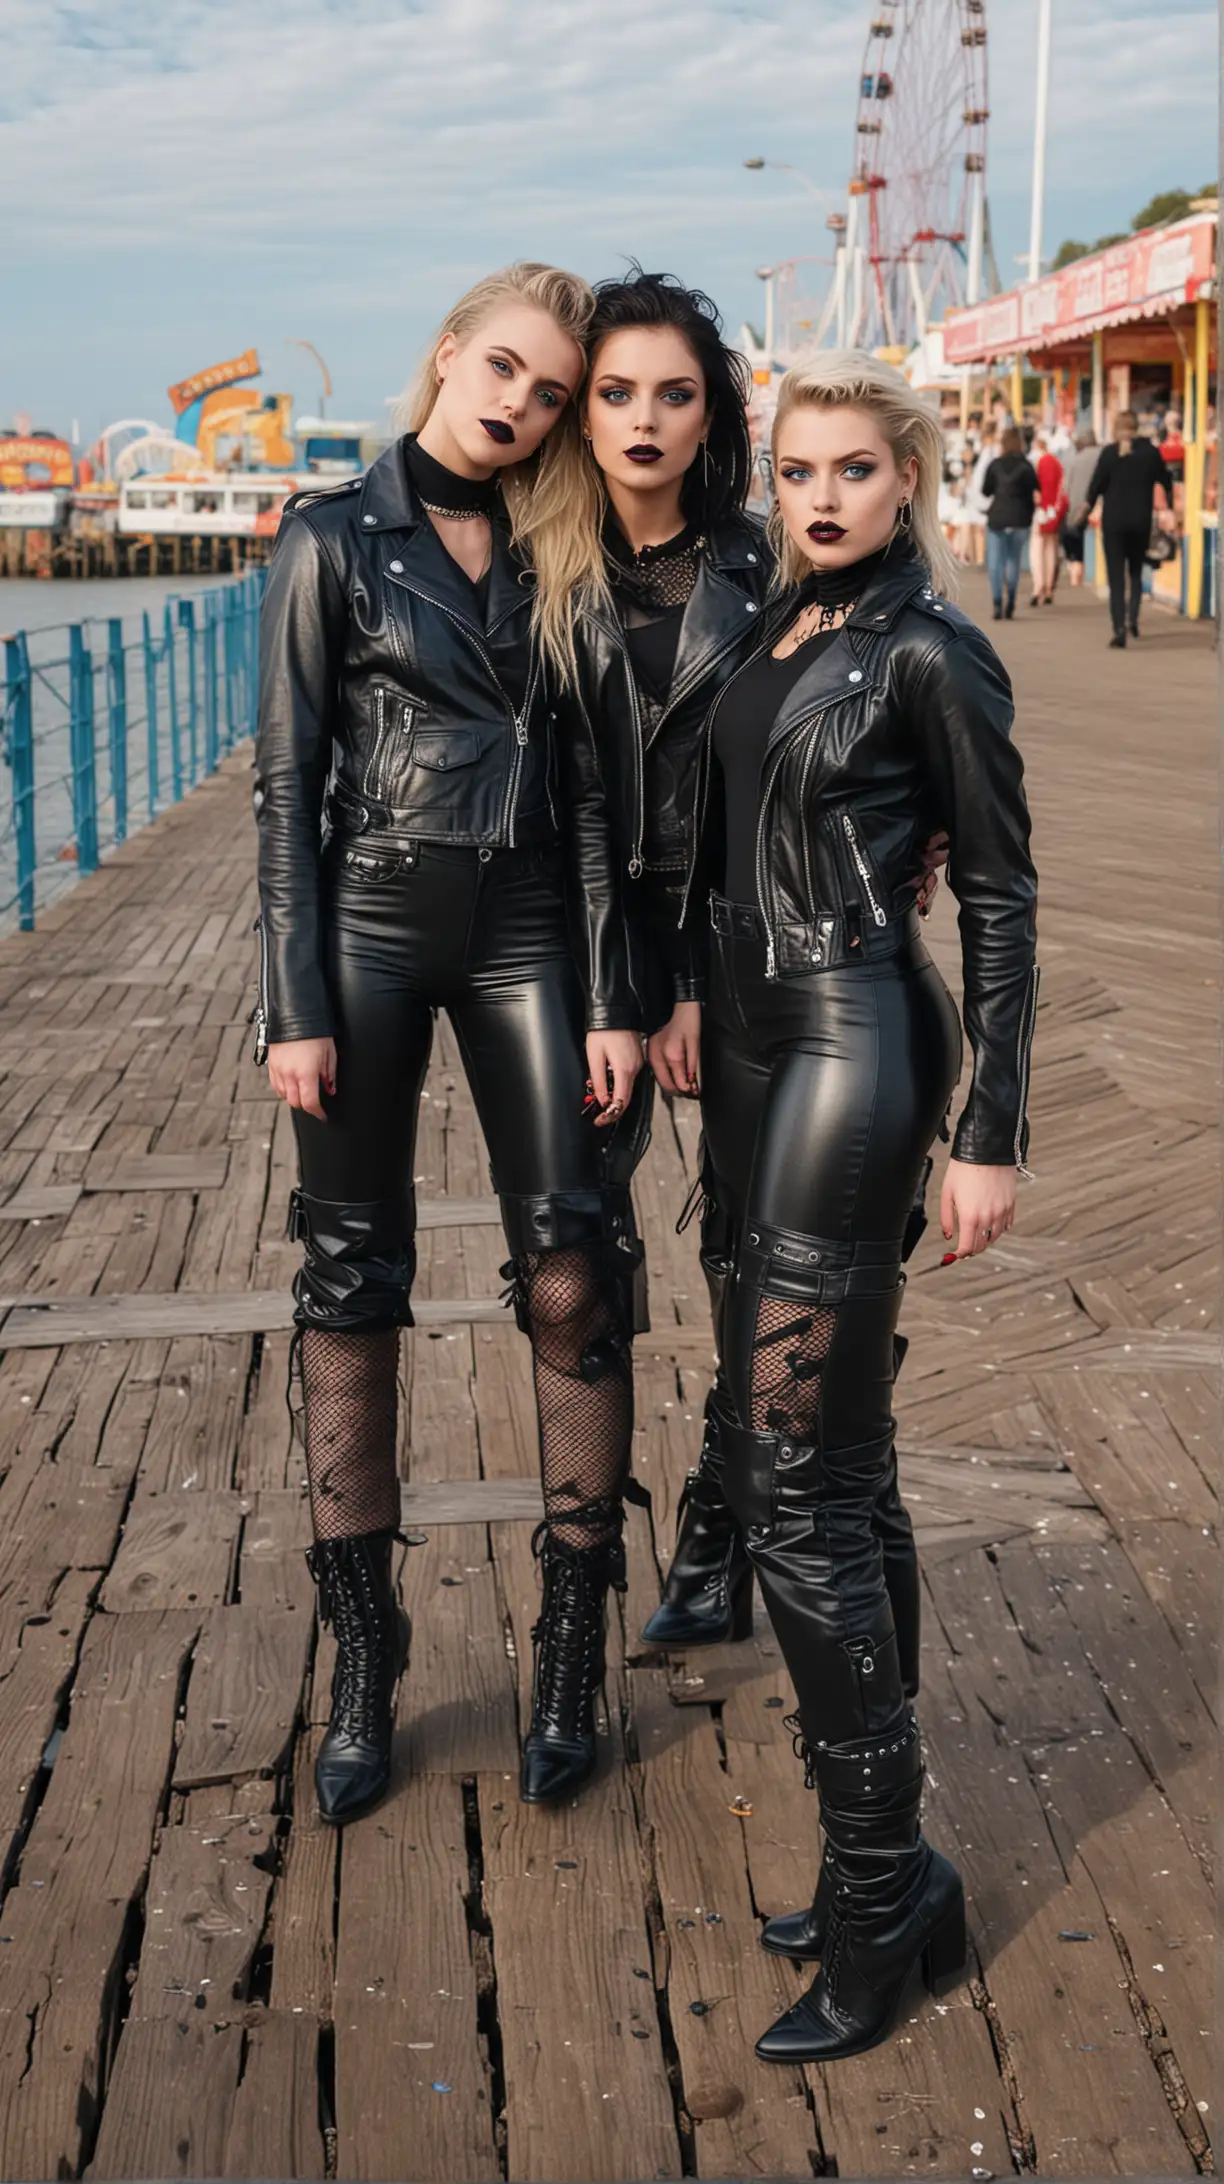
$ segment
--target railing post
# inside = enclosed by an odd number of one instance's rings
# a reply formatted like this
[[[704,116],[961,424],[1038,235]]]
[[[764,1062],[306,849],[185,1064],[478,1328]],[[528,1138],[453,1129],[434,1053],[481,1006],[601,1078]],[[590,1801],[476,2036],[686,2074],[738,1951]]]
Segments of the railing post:
[[[190,782],[193,787],[198,778],[199,760],[198,735],[198,689],[197,634],[194,599],[184,598],[178,602],[178,617],[180,624],[187,632],[188,724]]]
[[[231,585],[223,595],[223,617],[225,673],[226,750],[232,749],[237,736],[237,680],[239,664],[235,640],[238,634],[235,610],[238,605],[237,587]]]
[[[175,649],[175,628],[171,602],[167,600],[164,611],[162,645],[167,666],[167,687],[169,718],[172,798],[176,802],[181,801],[184,787],[180,728],[177,697],[177,667]]]
[[[122,618],[116,617],[108,621],[108,644],[107,677],[111,792],[114,816],[114,839],[117,845],[126,840],[128,815],[126,661],[124,651]]]
[[[259,625],[262,585],[258,575],[253,574],[248,580],[246,609],[248,676],[248,732],[253,737],[257,734],[258,723],[259,663]]]
[[[70,630],[70,737],[74,823],[79,871],[86,874],[96,870],[99,862],[97,815],[93,667],[92,656],[85,643],[82,625],[76,624]]]
[[[26,635],[22,633],[5,640],[8,730],[17,868],[17,899],[20,930],[33,931],[35,923],[35,884],[36,852],[35,837],[33,715],[31,678]]]
[[[204,770],[209,776],[217,769],[218,757],[217,593],[209,591],[204,595]]]
[[[142,617],[146,698],[147,774],[148,817],[155,818],[160,795],[157,673],[157,657],[152,638],[149,613],[145,612]]]

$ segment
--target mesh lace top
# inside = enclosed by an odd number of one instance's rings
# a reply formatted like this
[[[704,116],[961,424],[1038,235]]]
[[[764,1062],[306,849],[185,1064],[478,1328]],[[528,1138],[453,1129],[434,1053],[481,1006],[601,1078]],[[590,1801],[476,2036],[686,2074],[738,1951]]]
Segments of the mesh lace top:
[[[673,673],[684,610],[696,584],[705,539],[691,524],[671,540],[634,552],[615,523],[609,522],[605,535],[611,586],[624,623],[630,660],[649,730],[665,705]]]

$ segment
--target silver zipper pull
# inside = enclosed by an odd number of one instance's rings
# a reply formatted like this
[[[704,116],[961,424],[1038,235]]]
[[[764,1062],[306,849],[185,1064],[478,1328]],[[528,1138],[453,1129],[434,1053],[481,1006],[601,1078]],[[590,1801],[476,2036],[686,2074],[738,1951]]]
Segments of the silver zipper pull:
[[[631,878],[636,879],[640,877],[643,871],[643,862],[640,856],[635,853],[630,859],[628,865],[628,871]]]
[[[766,977],[773,979],[776,975],[776,950],[772,940],[767,943],[766,956]]]

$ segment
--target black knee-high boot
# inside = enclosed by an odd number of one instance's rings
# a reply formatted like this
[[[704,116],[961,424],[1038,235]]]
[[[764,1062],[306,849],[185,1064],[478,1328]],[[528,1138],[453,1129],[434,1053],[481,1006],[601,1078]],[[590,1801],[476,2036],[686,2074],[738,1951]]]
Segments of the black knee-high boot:
[[[762,2059],[788,2063],[834,2060],[866,2051],[887,2037],[912,1978],[920,1966],[932,1992],[943,1993],[963,1976],[966,1948],[963,1886],[954,1866],[923,1839],[919,1827],[922,1769],[917,1727],[911,1716],[897,1725],[894,1733],[807,1751],[808,1779],[819,1791],[822,1823],[831,1855],[833,1879],[831,1919],[818,1974],[809,1991],[756,2042]]]

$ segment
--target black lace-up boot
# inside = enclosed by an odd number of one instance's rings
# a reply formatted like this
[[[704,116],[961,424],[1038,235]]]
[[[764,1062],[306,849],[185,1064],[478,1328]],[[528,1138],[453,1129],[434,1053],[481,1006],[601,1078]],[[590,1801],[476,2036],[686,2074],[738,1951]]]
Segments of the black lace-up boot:
[[[912,1978],[920,1967],[930,1990],[944,1993],[963,1976],[966,1948],[963,1886],[955,1868],[923,1839],[919,1828],[922,1770],[917,1727],[911,1717],[895,1733],[804,1753],[817,1788],[832,1870],[832,1905],[819,1971],[811,1989],[758,2040],[757,2053],[764,2059],[788,2063],[828,2061],[864,2052],[887,2037]]]
[[[538,1528],[531,1544],[541,1563],[543,1586],[542,1614],[533,1629],[534,1659],[532,1719],[522,1753],[521,1798],[532,1804],[572,1794],[591,1774],[596,1760],[594,1701],[605,1670],[605,1612],[608,1589],[625,1590],[625,1556],[619,1533],[595,1545],[579,1548],[560,1538],[546,1523]]]
[[[659,1605],[640,1632],[644,1642],[661,1647],[695,1647],[745,1639],[753,1633],[753,1573],[738,1525],[726,1501],[723,1481],[720,1408],[717,1389],[707,1399],[704,1438],[697,1469],[689,1473],[680,1501],[675,1549]]]
[[[317,1760],[315,1774],[320,1814],[325,1821],[341,1825],[370,1810],[384,1795],[390,1782],[394,1692],[410,1651],[411,1623],[396,1598],[391,1575],[392,1545],[400,1534],[386,1530],[349,1537],[317,1540],[307,1552],[307,1563],[317,1586],[320,1621],[333,1630],[337,1645],[329,1724]]]

